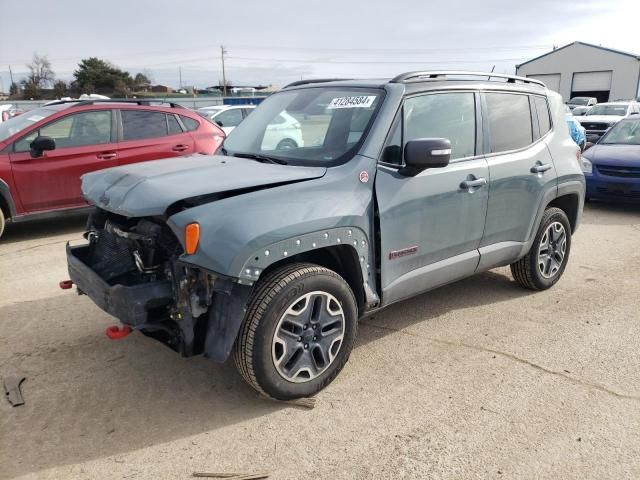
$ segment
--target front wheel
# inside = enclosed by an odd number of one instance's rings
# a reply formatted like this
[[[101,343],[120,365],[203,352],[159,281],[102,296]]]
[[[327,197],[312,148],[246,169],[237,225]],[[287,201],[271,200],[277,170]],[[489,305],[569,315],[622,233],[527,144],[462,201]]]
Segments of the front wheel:
[[[6,221],[3,210],[0,207],[0,236],[1,238],[4,231],[6,223]]]
[[[545,211],[536,236],[529,252],[522,258],[510,265],[512,274],[517,282],[523,287],[534,290],[544,290],[553,286],[561,277],[565,269],[569,256],[571,244],[571,227],[568,219],[564,211],[558,208],[550,208]]]
[[[288,400],[311,396],[332,382],[347,362],[356,336],[357,326],[357,307],[354,295],[346,281],[334,271],[312,264],[295,264],[275,270],[259,281],[250,303],[234,349],[234,359],[236,366],[246,381],[261,394],[280,400]]]
[[[276,147],[276,150],[285,150],[294,149],[298,147],[298,145],[294,140],[289,138],[285,138],[278,143]]]

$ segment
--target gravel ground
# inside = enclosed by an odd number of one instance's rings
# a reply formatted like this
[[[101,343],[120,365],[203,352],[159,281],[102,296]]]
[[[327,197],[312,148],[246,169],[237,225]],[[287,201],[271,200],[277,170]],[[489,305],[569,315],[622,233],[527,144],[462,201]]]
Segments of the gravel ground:
[[[57,282],[65,277],[64,242],[79,238],[84,219],[76,218],[11,226],[0,245],[0,376],[25,374],[25,406],[14,408],[0,400],[0,478],[45,479],[188,479],[193,471],[269,471],[274,479],[324,478],[329,479],[457,479],[480,478],[519,479],[640,479],[640,207],[589,204],[574,240],[570,262],[562,281],[549,291],[534,293],[520,289],[502,267],[391,307],[361,322],[358,342],[347,366],[335,382],[318,395],[315,409],[308,410],[260,399],[241,379],[230,363],[218,365],[201,358],[183,359],[160,344],[136,333],[121,341],[108,341],[103,330],[115,322],[84,297],[58,289]]]

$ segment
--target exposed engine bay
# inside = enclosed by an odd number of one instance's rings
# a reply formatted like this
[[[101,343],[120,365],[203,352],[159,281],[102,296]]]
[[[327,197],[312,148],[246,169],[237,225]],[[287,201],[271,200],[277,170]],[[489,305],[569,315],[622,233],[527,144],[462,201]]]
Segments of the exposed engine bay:
[[[222,362],[229,353],[235,337],[234,324],[239,327],[250,288],[235,283],[232,279],[199,269],[179,260],[184,248],[162,218],[128,218],[97,209],[89,216],[85,236],[89,244],[76,247],[68,247],[69,272],[80,293],[88,295],[102,309],[119,319],[122,323],[158,340],[186,356],[202,353]],[[230,313],[234,319],[227,318]]]

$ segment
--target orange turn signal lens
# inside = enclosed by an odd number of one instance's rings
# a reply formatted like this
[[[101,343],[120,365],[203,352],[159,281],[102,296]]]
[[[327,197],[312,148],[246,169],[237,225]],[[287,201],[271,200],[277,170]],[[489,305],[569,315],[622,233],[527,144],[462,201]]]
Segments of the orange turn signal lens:
[[[190,255],[195,253],[197,249],[199,241],[200,231],[200,227],[198,223],[191,223],[185,226],[185,248],[186,254]]]

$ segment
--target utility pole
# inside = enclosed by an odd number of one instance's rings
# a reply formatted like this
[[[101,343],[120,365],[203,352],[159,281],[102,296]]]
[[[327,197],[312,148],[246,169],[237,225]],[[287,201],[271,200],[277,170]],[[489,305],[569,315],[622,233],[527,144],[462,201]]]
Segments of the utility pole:
[[[179,66],[179,89],[182,89],[182,79],[181,66]]]
[[[12,72],[11,66],[9,64],[9,71],[11,84],[13,85],[14,82]]]
[[[221,50],[222,71],[223,77],[223,96],[227,96],[227,86],[225,68],[225,60],[224,56],[227,52],[225,49],[223,45],[220,46]]]

